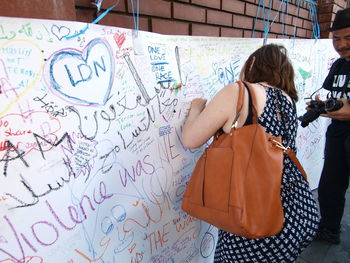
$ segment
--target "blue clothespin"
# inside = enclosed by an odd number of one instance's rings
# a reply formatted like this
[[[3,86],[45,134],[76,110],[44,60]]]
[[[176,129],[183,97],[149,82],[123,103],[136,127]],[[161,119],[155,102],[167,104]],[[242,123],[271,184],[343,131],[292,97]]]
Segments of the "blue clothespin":
[[[100,12],[101,7],[102,3],[103,0],[96,0],[95,2],[91,2],[91,4],[95,5],[97,9],[97,12]]]

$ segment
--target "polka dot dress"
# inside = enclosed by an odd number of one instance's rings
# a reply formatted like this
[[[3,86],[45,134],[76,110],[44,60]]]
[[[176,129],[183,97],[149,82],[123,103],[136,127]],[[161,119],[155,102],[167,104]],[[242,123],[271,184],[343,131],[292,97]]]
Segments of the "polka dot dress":
[[[227,262],[234,263],[288,263],[295,262],[302,250],[310,244],[316,234],[316,230],[318,229],[319,219],[318,209],[308,184],[289,157],[285,155],[284,162],[284,166],[282,178],[281,195],[285,218],[283,228],[279,234],[269,237],[257,239],[250,239],[242,237],[223,231],[219,230],[218,242],[216,248],[214,262],[221,263]],[[263,112],[259,118],[259,123],[264,126],[267,132],[275,136],[282,136],[283,144],[289,146],[295,151],[295,141],[297,129],[297,119],[296,110],[293,104],[282,94],[280,90],[275,88],[264,86],[267,93],[266,105]],[[280,115],[283,121],[279,120],[275,112],[280,109]]]

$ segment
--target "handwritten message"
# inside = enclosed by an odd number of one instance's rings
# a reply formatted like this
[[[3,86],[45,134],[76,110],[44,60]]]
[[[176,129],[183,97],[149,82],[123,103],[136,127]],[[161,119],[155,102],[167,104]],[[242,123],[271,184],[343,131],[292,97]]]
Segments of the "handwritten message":
[[[140,31],[143,52],[135,52],[131,29],[93,25],[83,34],[73,37],[85,27],[83,23],[1,17],[0,26],[0,263],[31,263],[54,262],[77,263],[105,262],[160,263],[212,262],[217,240],[217,229],[181,211],[182,197],[195,164],[203,151],[203,147],[191,150],[184,147],[181,138],[182,128],[191,100],[196,97],[211,98],[227,84],[238,79],[241,68],[248,55],[263,44],[263,39],[212,38],[162,35]],[[296,83],[301,98],[309,96],[319,88],[335,55],[330,40],[275,40],[286,46],[296,70]],[[326,124],[316,120],[312,125],[298,132],[299,156],[309,174],[312,185],[316,184],[320,172],[314,164],[320,162]],[[298,105],[298,114],[302,114],[305,106],[302,98]]]

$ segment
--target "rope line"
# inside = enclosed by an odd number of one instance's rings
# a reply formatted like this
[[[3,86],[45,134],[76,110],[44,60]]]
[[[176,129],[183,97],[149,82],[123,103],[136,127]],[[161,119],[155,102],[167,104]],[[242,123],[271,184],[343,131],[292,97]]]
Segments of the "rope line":
[[[254,19],[252,34],[253,39],[255,34],[256,28],[256,24],[261,18],[264,24],[263,29],[263,33],[264,41],[265,43],[272,26],[276,21],[279,14],[281,14],[282,31],[282,35],[287,36],[288,33],[286,29],[285,19],[285,15],[288,14],[289,0],[280,0],[280,5],[278,9],[275,17],[274,17],[271,22],[272,4],[273,0],[269,0],[269,7],[267,7],[267,0],[259,0],[255,18]],[[301,1],[305,2],[309,5],[307,5],[312,23],[312,38],[319,39],[320,37],[320,28],[317,17],[317,7],[316,9],[317,3],[313,0],[298,0],[297,5],[298,14],[300,10]],[[295,40],[297,32],[297,28],[296,24],[293,25],[293,39]],[[261,16],[258,15],[261,9]]]
[[[116,3],[111,6],[107,9],[101,14],[93,21],[92,20],[91,24],[96,24],[110,12],[113,8],[119,4],[120,0],[117,0]],[[89,26],[89,24],[85,24],[87,25],[81,30],[77,33],[70,36],[69,36],[64,37],[68,40],[69,40],[83,34],[88,30]],[[103,2],[101,1],[98,3],[100,4]],[[97,5],[97,8],[100,8],[100,6],[98,7]],[[98,2],[94,3],[97,4],[97,3]]]
[[[272,6],[273,0],[269,0],[269,5],[267,8],[266,1],[268,0],[258,0],[258,6],[254,20],[252,33],[252,37],[254,38],[256,29],[256,24],[259,19],[259,13],[261,9],[261,18],[263,21],[263,33],[264,41],[265,43],[269,33],[272,26],[275,22],[279,14],[281,14],[282,31],[282,35],[286,36],[288,32],[287,32],[286,28],[285,19],[285,15],[288,14],[288,10],[289,0],[280,0],[280,5],[274,18],[271,20],[272,9],[273,5]],[[298,0],[297,7],[300,12],[300,7],[301,1],[307,2],[310,16],[313,24],[312,27],[312,34],[313,38],[318,39],[320,38],[320,29],[317,17],[317,9],[316,7],[317,3],[313,0]],[[136,6],[135,8],[134,0],[130,0],[132,11],[135,32],[137,37],[139,29],[139,17],[140,1],[136,0]],[[116,3],[111,6],[107,9],[94,20],[90,24],[96,24],[107,15],[109,11],[119,4],[120,0],[117,0]],[[89,27],[88,23],[84,28],[77,33],[70,36],[64,37],[68,40],[76,37],[80,35],[85,33]],[[104,0],[97,0],[90,3],[96,6],[98,12],[100,11],[102,2]],[[294,23],[293,38],[294,40],[296,37],[297,27]]]
[[[134,4],[134,0],[130,0],[131,4],[132,12],[134,23],[134,28],[136,32],[136,35],[138,35],[139,25],[139,0],[136,0],[136,10],[135,12]]]

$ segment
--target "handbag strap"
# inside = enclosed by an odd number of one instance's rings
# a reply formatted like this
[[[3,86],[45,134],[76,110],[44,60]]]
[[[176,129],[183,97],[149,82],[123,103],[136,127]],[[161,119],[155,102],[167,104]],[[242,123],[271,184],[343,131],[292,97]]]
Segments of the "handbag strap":
[[[233,123],[231,127],[232,128],[234,127],[240,115],[241,111],[243,107],[244,99],[244,86],[242,82],[240,81],[235,82],[239,85],[239,92],[238,99],[236,107],[236,115],[233,121]]]
[[[251,110],[252,114],[252,122],[253,124],[257,124],[258,120],[258,116],[256,107],[257,103],[257,99],[253,90],[250,85],[251,84],[249,84],[245,82],[243,82],[244,85],[250,92],[252,100],[252,106]]]
[[[282,144],[276,141],[274,144],[274,146],[280,148],[286,154],[287,154],[292,161],[296,166],[298,170],[299,170],[306,181],[307,181],[307,177],[306,173],[297,157],[295,153],[291,148],[283,146]],[[257,115],[257,111],[255,106],[256,104],[256,99],[257,99],[253,90],[250,86],[250,85],[245,82],[243,82],[245,86],[249,89],[252,97],[252,119],[253,123],[257,123],[258,118]]]
[[[307,181],[307,175],[304,169],[303,168],[303,167],[299,161],[294,151],[292,151],[289,147],[285,152],[290,158],[297,167],[298,169],[301,173],[305,180]]]

